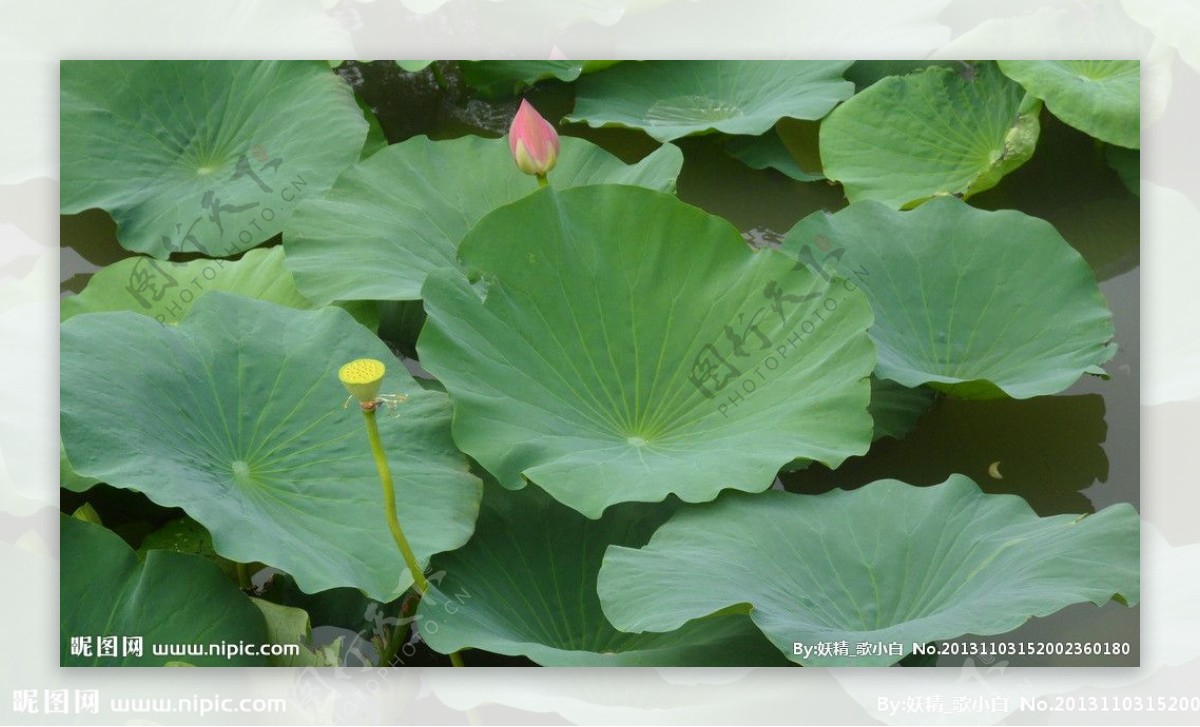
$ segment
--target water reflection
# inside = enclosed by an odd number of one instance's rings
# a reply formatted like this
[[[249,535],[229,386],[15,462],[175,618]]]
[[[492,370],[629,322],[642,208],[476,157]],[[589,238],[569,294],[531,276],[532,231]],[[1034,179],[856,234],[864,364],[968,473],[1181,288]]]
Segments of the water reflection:
[[[60,260],[60,290],[78,293],[84,288],[92,273],[104,266],[133,255],[117,243],[115,223],[107,213],[98,209],[91,209],[75,215],[63,215],[60,219],[60,237],[62,249]]]
[[[1027,400],[1002,399],[977,401],[940,397],[903,441],[888,438],[878,441],[866,456],[852,458],[835,471],[819,465],[781,476],[786,490],[816,494],[837,487],[852,489],[879,479],[892,478],[919,485],[940,484],[952,473],[962,473],[974,479],[986,492],[1020,494],[1041,515],[1094,512],[1091,501],[1081,491],[1108,478],[1109,464],[1103,446],[1107,432],[1104,397],[1093,395],[1041,397]]]

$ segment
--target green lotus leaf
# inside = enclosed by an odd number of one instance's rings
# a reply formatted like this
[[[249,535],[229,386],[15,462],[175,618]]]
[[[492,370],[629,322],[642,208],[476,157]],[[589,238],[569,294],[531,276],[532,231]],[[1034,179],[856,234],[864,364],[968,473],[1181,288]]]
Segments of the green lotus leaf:
[[[744,615],[730,615],[698,620],[666,634],[630,634],[615,630],[603,615],[596,592],[596,576],[606,548],[611,544],[641,547],[675,507],[624,504],[613,507],[599,520],[590,520],[557,502],[535,487],[512,493],[497,487],[488,487],[473,539],[462,549],[435,557],[432,567],[439,579],[436,592],[422,600],[416,616],[427,645],[445,654],[471,647],[503,654],[525,656],[544,666],[662,666],[775,665],[787,663]]]
[[[725,149],[727,153],[754,169],[772,168],[795,180],[804,182],[824,179],[820,172],[813,173],[803,169],[776,132],[772,130],[760,136],[740,136],[731,138]]]
[[[291,275],[285,268],[282,248],[250,250],[238,260],[200,259],[182,263],[174,263],[143,256],[125,259],[104,267],[95,273],[82,293],[62,299],[61,321],[82,313],[129,311],[141,313],[164,323],[177,323],[203,293],[214,290],[229,292],[300,309],[311,309],[313,304],[298,292]]]
[[[1105,158],[1110,167],[1115,171],[1127,189],[1135,195],[1140,195],[1140,151],[1133,149],[1129,149],[1113,145],[1105,148]]]
[[[411,73],[420,72],[437,61],[428,60],[395,60],[396,65],[406,72]]]
[[[820,180],[825,178],[820,157],[819,144],[820,121],[782,119],[775,125],[775,131],[790,155],[807,175],[819,175]]]
[[[271,575],[262,589],[262,600],[305,612],[312,627],[331,627],[330,630],[346,636],[345,652],[370,661],[370,652],[376,650],[373,641],[391,637],[397,619],[405,617],[401,610],[412,603],[407,596],[388,603],[381,603],[367,597],[362,591],[351,588],[337,588],[309,594],[299,589],[292,577],[286,573],[278,572]]]
[[[292,655],[274,655],[267,657],[271,666],[294,667],[335,667],[340,665],[341,638],[332,643],[315,649],[311,648],[312,642],[312,631],[309,615],[302,609],[281,605],[257,598],[250,598],[253,605],[258,608],[264,618],[267,630],[267,643],[282,645],[297,645],[300,653]]]
[[[1043,100],[1051,113],[1068,124],[1100,140],[1123,147],[1135,149],[1140,148],[1140,61],[1134,60],[1014,61],[999,61],[1000,69],[1034,96]]]
[[[213,643],[265,643],[267,634],[261,614],[215,564],[203,558],[167,550],[150,551],[143,563],[120,537],[102,527],[63,515],[60,519],[60,665],[65,666],[162,666],[181,655],[155,656],[153,646],[208,650]],[[197,666],[265,666],[266,657],[187,653],[189,664]],[[116,656],[99,656],[100,638],[116,637]],[[126,648],[124,637],[143,637],[140,657]],[[90,653],[72,653],[72,638],[90,642]]]
[[[854,62],[844,73],[845,78],[855,84],[856,92],[860,92],[866,88],[890,76],[900,76],[923,70],[932,66],[941,66],[953,69],[961,68],[961,64],[954,61],[909,60],[860,60]]]
[[[848,456],[865,452],[871,436],[867,377],[875,363],[871,345],[863,334],[871,319],[865,299],[842,280],[815,276],[777,250],[751,251],[732,225],[670,196],[632,186],[602,185],[558,191],[547,188],[492,213],[472,229],[459,248],[464,265],[490,281],[483,299],[459,271],[431,273],[422,291],[428,318],[417,345],[421,363],[445,385],[455,406],[455,442],[509,488],[522,488],[526,477],[561,502],[595,519],[611,503],[660,500],[672,492],[688,502],[707,501],[725,487],[753,491],[767,489],[781,465],[801,456],[835,466]]]
[[[211,256],[228,256],[252,248],[280,232],[300,199],[322,193],[341,171],[357,160],[369,128],[348,87],[323,61],[64,61],[61,67],[61,211],[66,215],[92,208],[105,209],[118,224],[118,239],[124,248],[165,260],[171,252],[198,252]]]
[[[515,95],[538,81],[553,78],[566,82],[573,81],[579,77],[583,69],[583,61],[567,60],[559,61],[545,60],[543,61],[460,61],[459,65],[465,82],[485,96]]]
[[[61,324],[61,429],[66,451],[78,474],[140,491],[159,504],[180,507],[211,532],[215,552],[235,562],[259,562],[288,571],[309,593],[339,586],[356,587],[385,602],[406,591],[412,580],[390,537],[382,509],[382,495],[360,411],[343,407],[347,397],[335,373],[344,362],[366,356],[390,363],[381,392],[409,397],[393,413],[381,412],[378,422],[396,481],[399,517],[419,559],[463,545],[471,534],[481,490],[449,436],[450,407],[445,395],[420,388],[382,342],[337,307],[307,312],[216,291],[201,298],[178,326],[163,326],[149,317],[125,312],[79,315]]]
[[[911,431],[921,417],[933,403],[934,393],[926,387],[910,388],[886,379],[880,379],[874,376],[870,378],[871,388],[871,397],[869,410],[874,422],[873,441],[888,437],[902,439]]]
[[[316,307],[296,289],[293,277],[284,266],[284,250],[280,247],[249,250],[237,260],[206,258],[177,263],[141,256],[121,260],[98,270],[81,293],[62,299],[60,310],[60,321],[82,313],[118,311],[129,311],[147,315],[162,323],[176,323],[183,318],[196,300],[209,291],[223,291],[300,309],[311,309]],[[362,324],[374,330],[379,325],[380,310],[374,301],[349,301],[338,304],[349,312]]]
[[[86,502],[71,514],[72,518],[99,525],[103,525],[100,515],[90,503]]]
[[[67,458],[65,451],[60,442],[60,487],[75,492],[85,492],[95,485],[100,484],[100,481],[93,478],[83,477],[76,472]]]
[[[539,81],[552,78],[567,82],[576,80],[581,74],[602,70],[620,61],[611,61],[547,60],[541,61],[460,61],[459,65],[465,82],[485,96],[493,97],[517,94]]]
[[[215,563],[232,582],[237,582],[237,564],[219,556],[213,549],[211,534],[201,525],[187,516],[165,522],[162,527],[146,535],[142,540],[137,550],[139,558],[145,558],[151,550],[168,550],[203,557]]]
[[[984,62],[961,71],[938,66],[906,75],[883,78],[840,106],[821,123],[820,144],[825,176],[842,183],[850,202],[871,198],[894,207],[909,206],[934,195],[971,195],[990,188],[1032,156],[1039,133],[1039,103],[997,70],[994,64]]]
[[[617,126],[640,129],[658,141],[664,142],[686,136],[716,131],[729,134],[757,136],[769,131],[780,118],[817,120],[825,116],[838,103],[852,96],[853,85],[841,77],[851,62],[827,61],[655,61],[623,64],[602,73],[587,76],[577,81],[575,109],[565,120],[586,123],[593,127]]]
[[[378,332],[381,338],[400,347],[407,354],[415,354],[415,344],[426,318],[421,301],[379,301],[378,306],[380,321]]]
[[[1111,315],[1088,264],[1047,222],[1015,211],[982,211],[956,199],[943,196],[905,213],[871,201],[854,204],[835,214],[818,212],[802,220],[788,233],[783,247],[806,263],[839,272],[865,291],[876,317],[870,334],[878,349],[877,376],[911,387],[925,384],[962,398],[1028,397],[1061,392],[1086,373],[1104,374],[1100,366],[1115,354]]]
[[[359,155],[359,161],[367,158],[389,145],[386,135],[378,118],[369,105],[359,97],[355,95],[355,101],[368,124],[368,131],[362,148]]]
[[[430,271],[456,267],[456,249],[465,233],[488,212],[537,190],[536,179],[521,173],[513,161],[506,140],[467,137],[447,142],[417,137],[382,150],[345,173],[324,197],[302,203],[284,237],[288,265],[304,295],[320,305],[336,300],[412,300],[420,298],[421,285]],[[599,147],[580,139],[562,138],[558,164],[548,177],[556,188],[605,183],[640,185],[672,192],[684,158],[678,147],[665,145],[635,165],[627,165]]]
[[[184,517],[166,522],[162,527],[146,536],[137,550],[143,558],[150,550],[165,549],[210,558],[217,557],[212,547],[211,536],[204,527],[190,518]]]
[[[857,655],[859,646],[898,643],[906,655],[915,644],[972,634],[989,635],[1010,632],[1031,617],[1048,615],[1074,603],[1137,602],[1139,595],[1139,520],[1130,504],[1117,504],[1090,516],[1061,515],[1042,519],[1017,495],[985,495],[971,479],[956,474],[942,484],[924,488],[884,479],[853,491],[836,490],[817,496],[772,491],[752,496],[731,493],[712,503],[678,512],[640,550],[612,545],[605,555],[597,583],[604,614],[622,631],[666,633],[696,618],[748,603],[752,620],[790,660],[809,666],[884,666],[898,661],[901,656],[875,652]],[[815,646],[847,641],[848,655],[817,655]]]

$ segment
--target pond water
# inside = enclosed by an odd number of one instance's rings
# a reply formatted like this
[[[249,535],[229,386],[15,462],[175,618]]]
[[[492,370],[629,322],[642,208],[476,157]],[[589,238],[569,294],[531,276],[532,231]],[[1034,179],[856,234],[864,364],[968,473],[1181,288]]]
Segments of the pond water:
[[[794,492],[819,493],[837,487],[851,489],[888,476],[922,486],[942,482],[953,472],[968,475],[989,492],[1019,494],[1041,515],[1094,511],[1117,502],[1139,503],[1139,203],[1108,166],[1093,140],[1044,114],[1042,135],[1034,158],[996,187],[971,199],[974,206],[1016,209],[1049,221],[1091,264],[1114,315],[1118,353],[1106,367],[1110,379],[1087,377],[1063,394],[1023,401],[1003,400],[976,402],[939,398],[904,440],[883,439],[864,457],[852,458],[835,472],[818,465],[782,476],[783,487]],[[810,212],[843,205],[840,189],[825,182],[798,183],[772,170],[755,171],[726,155],[713,136],[680,140],[686,160],[678,185],[679,198],[726,218],[749,237],[784,232]],[[452,76],[446,93],[426,74],[405,75],[389,63],[349,67],[344,73],[377,112],[384,131],[392,143],[420,133],[443,139],[472,132],[500,135],[516,107],[515,101],[493,103],[459,97]],[[1030,622],[1010,634],[960,641],[1127,641],[1133,646],[1128,657],[1000,657],[1010,665],[1134,665],[1138,664],[1139,609],[1082,604]],[[81,290],[92,271],[129,255],[116,244],[114,225],[105,214],[94,211],[61,219],[63,295]],[[590,139],[630,162],[653,150],[657,144],[641,133],[576,126],[563,132]],[[570,111],[570,86],[551,83],[530,98],[549,119]],[[963,665],[964,657],[940,657],[939,665]],[[976,665],[996,665],[996,660],[977,657]]]

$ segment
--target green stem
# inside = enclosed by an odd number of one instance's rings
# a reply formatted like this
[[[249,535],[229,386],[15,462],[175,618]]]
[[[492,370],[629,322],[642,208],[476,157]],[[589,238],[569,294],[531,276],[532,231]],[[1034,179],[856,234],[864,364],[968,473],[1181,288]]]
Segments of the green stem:
[[[413,618],[420,599],[401,599],[400,608],[397,613],[396,624],[391,634],[381,645],[379,666],[390,666],[396,655],[406,641],[412,627]]]
[[[400,618],[392,633],[383,644],[379,662],[380,666],[387,666],[391,663],[400,647],[402,641],[406,640],[409,624],[405,619]]]
[[[362,409],[366,422],[368,437],[383,490],[385,513],[391,534],[409,569],[419,593],[424,597],[428,592],[430,587],[401,528],[396,512],[395,490],[389,464],[383,449],[376,419],[376,408],[373,406]],[[458,667],[465,666],[457,651],[450,655],[451,665]],[[387,661],[380,661],[385,666],[395,654],[395,647],[388,643],[385,654]],[[393,638],[393,644],[399,639]]]
[[[548,186],[548,182],[546,174],[537,174],[536,177],[540,188]]]
[[[246,564],[237,561],[236,566],[236,572],[239,588],[244,591],[248,591],[252,590],[253,586]]]
[[[383,449],[376,420],[376,408],[364,408],[363,412],[366,422],[369,441],[383,490],[385,514],[391,534],[407,565],[420,594],[424,595],[429,590],[429,585],[402,530],[396,514],[396,504],[394,487],[389,464]]]

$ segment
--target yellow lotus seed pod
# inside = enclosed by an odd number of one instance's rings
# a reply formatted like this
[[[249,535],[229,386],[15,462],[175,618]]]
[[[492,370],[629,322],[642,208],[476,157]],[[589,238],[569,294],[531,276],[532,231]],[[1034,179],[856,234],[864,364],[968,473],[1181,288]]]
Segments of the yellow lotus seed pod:
[[[350,394],[362,404],[367,404],[375,402],[385,374],[385,365],[379,360],[363,358],[355,360],[345,364],[339,369],[338,377]]]

